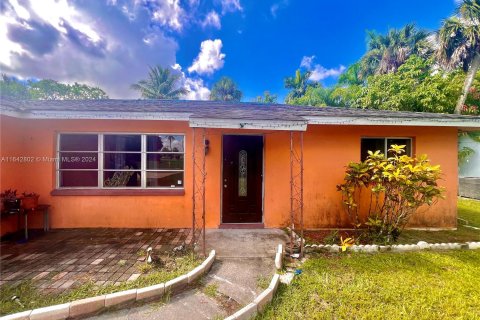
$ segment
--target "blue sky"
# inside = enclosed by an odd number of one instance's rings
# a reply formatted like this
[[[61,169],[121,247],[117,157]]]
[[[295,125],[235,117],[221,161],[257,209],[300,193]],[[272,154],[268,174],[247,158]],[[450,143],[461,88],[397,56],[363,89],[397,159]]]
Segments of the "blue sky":
[[[263,1],[231,0],[95,0],[9,0],[0,2],[0,67],[2,71],[23,78],[50,78],[65,82],[82,82],[103,87],[112,98],[136,98],[139,94],[129,89],[129,85],[145,77],[149,65],[170,66],[182,75],[181,81],[192,91],[185,99],[206,99],[212,84],[222,76],[231,76],[244,93],[244,101],[249,101],[267,90],[278,95],[281,102],[287,92],[283,87],[283,78],[292,75],[304,60],[303,67],[311,69],[315,79],[327,85],[332,85],[343,70],[362,56],[366,48],[366,29],[384,33],[390,28],[399,28],[410,22],[432,31],[438,29],[442,20],[454,13],[455,0],[351,1],[316,0],[308,1],[280,0]]]

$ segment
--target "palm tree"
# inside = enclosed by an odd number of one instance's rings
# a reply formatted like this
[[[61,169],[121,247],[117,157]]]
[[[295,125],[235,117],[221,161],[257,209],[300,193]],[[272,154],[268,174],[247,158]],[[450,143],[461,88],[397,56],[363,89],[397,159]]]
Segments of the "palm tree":
[[[219,81],[214,84],[210,93],[210,100],[217,101],[240,101],[242,97],[242,93],[237,87],[237,86],[233,80],[227,77],[222,77]]]
[[[150,67],[148,78],[131,85],[132,89],[140,91],[143,98],[148,99],[168,99],[172,100],[179,99],[180,96],[188,93],[188,89],[181,87],[177,84],[180,78],[180,74],[173,74],[169,68],[163,68],[158,65],[154,67]]]
[[[438,32],[437,37],[439,45],[437,51],[437,60],[444,66],[451,69],[461,66],[467,73],[462,92],[457,102],[455,109],[455,113],[460,114],[476,74],[480,66],[480,0],[464,0],[457,9],[457,15],[445,20],[442,27]]]
[[[380,74],[384,74],[394,72],[413,54],[425,57],[431,55],[431,47],[427,39],[428,33],[422,30],[418,30],[414,24],[407,24],[401,29],[390,29],[386,35],[382,35],[372,31],[367,32],[367,52],[361,59],[359,69],[359,75],[362,79],[366,79],[369,75]]]
[[[293,99],[301,97],[306,93],[307,88],[310,84],[309,79],[311,75],[311,71],[307,71],[303,73],[298,69],[297,69],[294,77],[288,77],[284,79],[284,87],[291,90],[286,97],[285,102],[288,103]]]

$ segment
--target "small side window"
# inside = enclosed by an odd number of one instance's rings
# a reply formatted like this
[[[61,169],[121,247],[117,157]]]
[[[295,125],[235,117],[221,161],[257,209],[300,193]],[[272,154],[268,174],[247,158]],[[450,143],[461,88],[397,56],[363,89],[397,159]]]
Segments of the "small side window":
[[[365,161],[368,156],[368,151],[373,151],[371,152],[379,151],[387,156],[392,156],[392,154],[387,154],[388,150],[393,145],[405,145],[405,154],[411,156],[412,154],[412,138],[361,138],[361,161]]]

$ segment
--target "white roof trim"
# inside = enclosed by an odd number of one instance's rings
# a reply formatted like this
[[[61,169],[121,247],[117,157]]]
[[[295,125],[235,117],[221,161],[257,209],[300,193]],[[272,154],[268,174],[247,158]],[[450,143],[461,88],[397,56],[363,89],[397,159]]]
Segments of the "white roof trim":
[[[381,118],[377,117],[325,117],[323,116],[315,117],[309,116],[311,117],[305,117],[309,124],[318,125],[322,124],[349,125],[372,125],[395,126],[428,126],[451,127],[469,127],[471,128],[476,127],[480,128],[480,119],[476,120],[470,119],[466,120],[462,119],[451,119],[447,118],[443,119],[435,118],[436,119],[428,118],[424,119],[412,118],[391,118],[385,117]]]
[[[38,110],[22,112],[3,106],[0,109],[0,114],[19,118],[34,119],[57,119],[122,120],[157,120],[190,121],[190,127],[259,129],[268,130],[282,130],[305,131],[307,124],[318,125],[367,125],[390,126],[431,126],[446,127],[469,128],[480,128],[480,119],[423,118],[397,117],[361,117],[347,116],[341,117],[319,116],[303,116],[304,120],[279,121],[275,120],[253,120],[237,119],[191,118],[192,113],[180,112],[129,112],[107,111],[73,111]]]
[[[106,120],[110,119],[115,120],[167,120],[188,121],[190,117],[191,113],[169,112],[108,112],[96,112],[88,111],[90,112],[77,111],[73,112],[69,111],[32,111],[25,113],[7,110],[1,110],[1,114],[16,117],[30,119],[73,119]]]
[[[212,128],[239,129],[276,130],[301,131],[306,131],[307,125],[307,121],[288,121],[266,120],[256,120],[234,119],[223,119],[201,118],[194,118],[189,121],[189,127]]]

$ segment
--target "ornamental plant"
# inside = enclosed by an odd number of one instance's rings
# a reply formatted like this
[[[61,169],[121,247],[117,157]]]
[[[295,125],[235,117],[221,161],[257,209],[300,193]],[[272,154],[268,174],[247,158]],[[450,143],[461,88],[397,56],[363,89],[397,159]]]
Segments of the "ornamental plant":
[[[441,176],[440,166],[432,165],[425,154],[416,159],[405,154],[405,145],[392,145],[388,152],[388,157],[379,151],[368,151],[368,156],[366,160],[358,163],[348,163],[343,184],[337,185],[337,190],[342,193],[342,201],[354,227],[364,229],[370,241],[385,243],[395,242],[412,215],[421,207],[425,205],[430,206],[443,197],[444,188],[438,186],[437,182]]]

